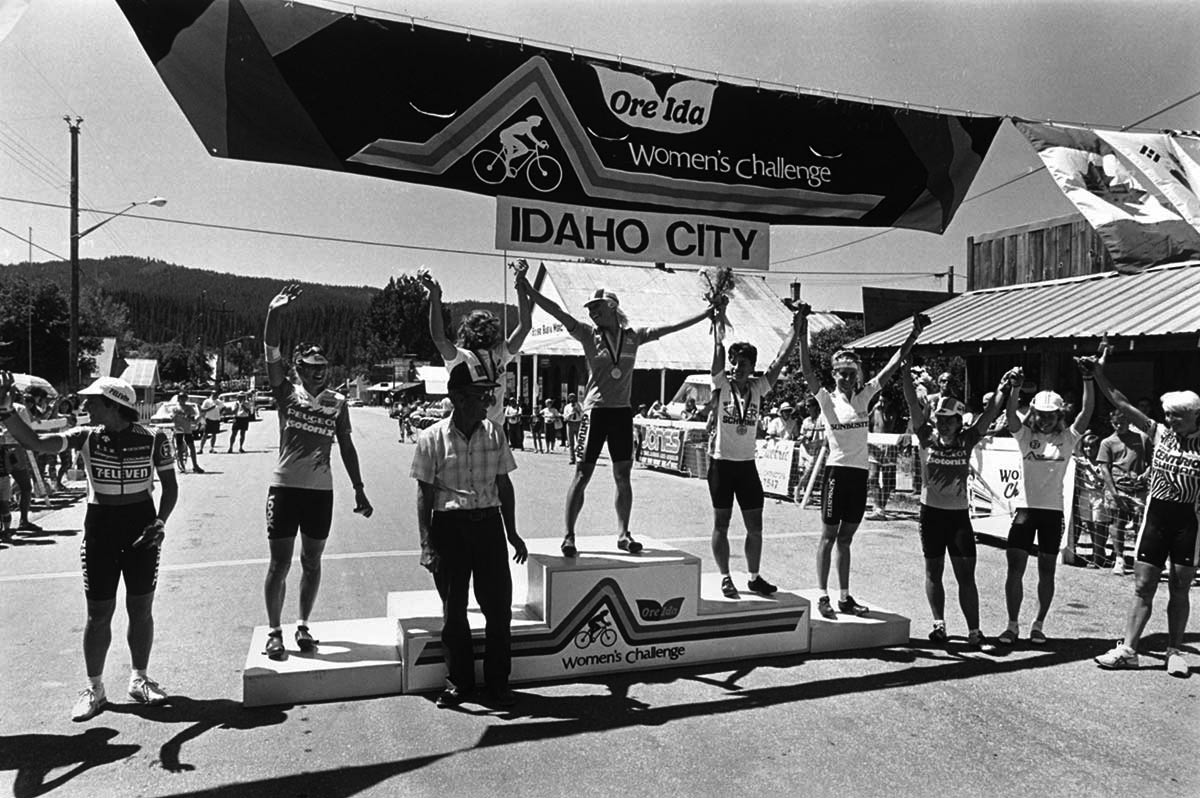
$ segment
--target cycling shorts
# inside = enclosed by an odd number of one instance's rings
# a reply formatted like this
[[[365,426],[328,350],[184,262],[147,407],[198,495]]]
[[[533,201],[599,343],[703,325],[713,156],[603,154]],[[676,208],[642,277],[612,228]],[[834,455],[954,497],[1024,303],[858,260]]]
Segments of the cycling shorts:
[[[281,539],[294,538],[298,531],[307,537],[318,540],[327,540],[331,528],[333,504],[333,491],[279,486],[270,486],[266,506],[268,539]]]
[[[1149,501],[1135,548],[1135,561],[1153,565],[1160,569],[1164,568],[1169,557],[1173,566],[1196,568],[1200,543],[1198,535],[1197,506],[1189,502],[1175,502],[1151,497]]]
[[[1035,508],[1022,508],[1017,510],[1008,535],[1007,548],[1023,550],[1029,554],[1055,554],[1060,550],[1063,534],[1063,511]],[[1037,540],[1036,550],[1034,545],[1035,535]]]
[[[861,522],[866,507],[868,470],[842,466],[829,466],[824,469],[822,486],[821,515],[823,524],[830,525],[842,523],[856,524]]]
[[[132,544],[157,517],[153,502],[148,499],[143,502],[125,505],[110,505],[88,504],[84,522],[84,537],[81,547],[81,560],[84,579],[84,591],[87,598],[94,601],[107,601],[115,598],[119,581],[123,578],[127,596],[139,596],[153,593],[156,587],[161,550],[161,546],[133,548]]]
[[[764,505],[764,493],[755,461],[740,461],[713,459],[710,464],[707,477],[713,509],[732,509],[735,497],[738,505],[742,511],[761,510]]]
[[[920,538],[924,557],[930,559],[942,559],[948,552],[951,557],[976,558],[976,544],[968,509],[945,509],[928,506],[923,504],[920,511]]]
[[[633,411],[630,407],[608,408],[598,407],[585,411],[576,445],[576,457],[581,464],[596,464],[602,447],[607,440],[609,457],[614,463],[633,461],[634,439]]]
[[[219,433],[221,424],[220,420],[205,420],[205,435],[214,435]]]

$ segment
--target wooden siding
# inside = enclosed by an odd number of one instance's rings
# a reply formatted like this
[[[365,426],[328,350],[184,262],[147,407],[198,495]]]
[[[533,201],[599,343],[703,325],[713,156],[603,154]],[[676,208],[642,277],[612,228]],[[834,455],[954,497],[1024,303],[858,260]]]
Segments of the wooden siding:
[[[1091,226],[1080,215],[1071,215],[1029,225],[997,231],[968,239],[968,291],[1100,273],[1114,269],[1111,256]]]

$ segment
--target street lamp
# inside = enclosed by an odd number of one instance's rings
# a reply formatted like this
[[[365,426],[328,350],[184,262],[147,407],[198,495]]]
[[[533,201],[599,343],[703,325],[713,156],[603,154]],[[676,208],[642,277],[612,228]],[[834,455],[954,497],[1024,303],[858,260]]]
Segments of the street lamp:
[[[257,336],[251,335],[245,335],[237,338],[222,342],[219,354],[217,372],[215,381],[219,388],[223,380],[223,373],[226,347],[231,344],[235,344],[247,340],[255,340]]]
[[[71,223],[70,246],[71,287],[70,302],[69,343],[69,366],[68,381],[71,392],[79,389],[79,296],[80,292],[79,275],[79,240],[116,218],[125,214],[136,207],[146,205],[161,207],[168,201],[159,195],[147,200],[131,202],[126,208],[111,215],[81,232],[78,232],[78,203],[77,184],[73,179],[71,195]]]

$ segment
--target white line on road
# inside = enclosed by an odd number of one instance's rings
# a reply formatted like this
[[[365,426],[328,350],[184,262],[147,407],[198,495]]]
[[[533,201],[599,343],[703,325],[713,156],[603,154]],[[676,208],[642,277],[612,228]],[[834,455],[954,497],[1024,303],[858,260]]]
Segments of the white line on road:
[[[269,562],[269,558],[253,558],[255,559],[224,560],[160,566],[160,573],[243,566],[266,566]],[[421,555],[418,550],[390,550],[371,552],[353,552],[323,555],[322,561],[414,557]],[[72,578],[78,578],[81,572],[77,571],[40,573],[6,576],[0,576],[0,583],[20,582]],[[818,537],[820,532],[798,532],[764,535],[764,539],[777,540]],[[656,542],[675,544],[692,543],[707,543],[710,537],[655,538]]]

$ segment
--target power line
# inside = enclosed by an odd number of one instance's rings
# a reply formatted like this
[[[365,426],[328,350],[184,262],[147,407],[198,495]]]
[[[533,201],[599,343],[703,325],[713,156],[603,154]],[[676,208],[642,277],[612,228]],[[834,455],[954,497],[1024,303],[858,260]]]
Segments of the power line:
[[[26,237],[0,226],[0,231],[11,235],[25,243],[30,245],[60,260],[66,260],[64,257],[37,244],[32,242],[32,240]]]

